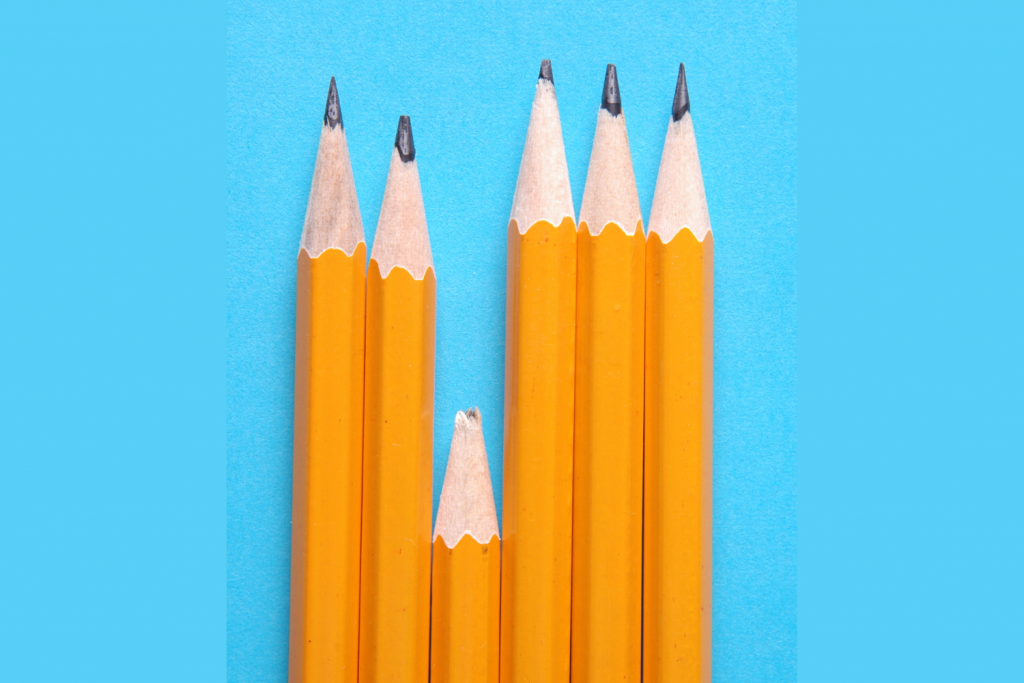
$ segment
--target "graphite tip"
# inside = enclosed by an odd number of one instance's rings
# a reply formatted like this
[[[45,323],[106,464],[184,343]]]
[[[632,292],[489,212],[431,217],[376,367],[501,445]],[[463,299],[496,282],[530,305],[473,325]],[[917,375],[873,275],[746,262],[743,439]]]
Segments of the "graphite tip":
[[[553,84],[553,76],[552,72],[551,61],[547,59],[543,59],[541,65],[538,80],[543,79],[548,81]]]
[[[335,79],[332,75],[330,82],[323,122],[325,126],[329,125],[332,129],[339,125],[344,129]]]
[[[398,128],[395,141],[395,147],[398,151],[402,162],[409,162],[415,160],[415,149],[412,136],[411,125],[409,116],[400,116]]]
[[[621,114],[621,101],[616,69],[615,64],[608,64],[604,84],[602,99],[602,108],[606,110],[613,116],[617,116]]]
[[[690,101],[689,101],[684,64],[680,63],[678,76],[674,99],[673,103],[672,114],[673,121],[679,121],[685,113],[690,110]]]

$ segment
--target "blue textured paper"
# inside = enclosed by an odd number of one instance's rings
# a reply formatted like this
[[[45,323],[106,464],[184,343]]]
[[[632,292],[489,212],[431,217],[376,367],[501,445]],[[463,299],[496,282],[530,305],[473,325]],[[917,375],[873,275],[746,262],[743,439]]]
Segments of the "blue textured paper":
[[[799,670],[800,680],[859,683],[866,681],[1024,681],[1024,419],[1024,215],[1020,206],[1024,185],[1021,68],[1024,63],[1024,4],[997,0],[966,3],[900,2],[802,3],[800,254]]]
[[[224,131],[223,11],[206,2],[132,4],[107,2],[69,3],[5,3],[0,20],[0,63],[4,64],[0,112],[0,682],[202,683],[223,678],[225,649],[225,410]]]
[[[579,210],[606,62],[617,64],[642,210],[648,218],[679,60],[685,60],[715,242],[714,681],[796,679],[796,348],[797,28],[795,2],[706,5],[675,3],[457,3],[410,8],[397,3],[369,7],[315,2],[291,8],[229,3],[227,32],[228,476],[228,678],[233,681],[284,681],[287,661],[292,443],[295,264],[329,77],[337,80],[367,241],[372,245],[398,115],[410,114],[438,280],[434,494],[436,511],[456,409],[481,407],[499,515],[501,508],[506,229],[540,59],[552,58],[574,199]]]

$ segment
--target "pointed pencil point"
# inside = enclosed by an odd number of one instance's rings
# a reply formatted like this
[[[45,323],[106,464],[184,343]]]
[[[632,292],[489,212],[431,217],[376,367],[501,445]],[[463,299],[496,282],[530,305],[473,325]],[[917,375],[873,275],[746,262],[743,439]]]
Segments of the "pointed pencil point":
[[[690,103],[689,99],[684,64],[680,63],[678,76],[673,105],[673,121],[679,121],[685,113],[690,110]]]
[[[616,116],[621,115],[621,102],[618,82],[616,68],[614,64],[608,64],[604,84],[602,99],[602,108],[608,111],[611,115]]]
[[[339,125],[344,129],[335,79],[332,75],[329,87],[323,122],[325,126],[329,125],[332,129]]]
[[[402,162],[409,162],[415,160],[415,149],[412,136],[411,125],[409,116],[400,116],[400,119],[395,141],[395,147],[398,151]]]
[[[552,72],[551,61],[547,59],[543,59],[541,65],[538,80],[543,79],[548,81],[553,84],[553,76]]]

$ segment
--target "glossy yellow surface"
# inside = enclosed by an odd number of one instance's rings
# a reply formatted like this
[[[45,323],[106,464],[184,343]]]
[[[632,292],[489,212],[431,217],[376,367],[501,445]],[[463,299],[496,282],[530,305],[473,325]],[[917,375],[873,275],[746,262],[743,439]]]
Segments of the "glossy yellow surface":
[[[612,222],[594,237],[584,222],[578,234],[575,430],[573,509],[572,618],[571,670],[573,682],[640,682],[641,665],[644,356],[645,278],[645,237],[639,221],[633,236],[628,235]]]
[[[431,608],[431,680],[449,683],[497,683],[499,671],[500,547],[498,536],[493,536],[487,544],[481,544],[468,534],[461,538],[454,548],[448,548],[442,537],[434,542]]]
[[[357,673],[362,455],[365,265],[365,244],[360,243],[351,257],[336,249],[329,249],[313,260],[304,249],[298,255],[292,539],[292,572],[289,680],[293,683],[354,683]]]
[[[647,683],[709,683],[711,679],[712,418],[713,238],[709,232],[700,243],[689,230],[683,229],[665,246],[657,234],[651,234],[647,247],[645,394],[644,605],[643,680]]]
[[[382,279],[377,262],[371,259],[367,276],[362,555],[359,657],[359,682],[424,683],[428,680],[432,487],[432,443],[434,383],[436,279],[430,268],[422,280],[416,280],[404,269],[395,267]]]
[[[576,264],[576,231],[573,219],[566,217],[558,227],[540,220],[521,235],[514,220],[509,226],[507,310],[503,531],[501,602],[501,680],[505,683],[566,683],[569,679],[572,524],[572,481]]]

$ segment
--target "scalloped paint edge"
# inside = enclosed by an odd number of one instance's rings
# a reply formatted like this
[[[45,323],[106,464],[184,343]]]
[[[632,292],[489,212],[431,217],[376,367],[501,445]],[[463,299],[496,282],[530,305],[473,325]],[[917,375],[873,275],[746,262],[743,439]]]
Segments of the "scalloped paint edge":
[[[380,272],[380,264],[375,259],[371,257],[367,266],[367,274],[369,271],[369,262],[377,263],[379,273],[381,273],[380,278],[385,279],[396,269],[404,270],[414,281],[423,281],[428,271],[434,271],[435,282],[437,278],[436,272],[434,269],[433,265],[427,265],[422,274],[418,277],[405,266],[395,264],[390,267],[387,272]]]
[[[680,234],[685,231],[689,232],[695,238],[697,242],[702,243],[707,236],[712,234],[713,230],[710,228],[706,231],[703,236],[698,237],[694,231],[688,226],[684,226],[675,232],[675,234],[668,241],[664,241],[661,234],[658,232],[649,232],[646,239],[649,241],[653,235],[657,235],[662,244],[665,245],[669,244]]]
[[[482,541],[475,536],[471,531],[467,530],[462,533],[462,534],[455,542],[454,544],[449,544],[448,539],[443,536],[440,532],[436,532],[432,539],[432,543],[435,543],[439,537],[444,541],[445,546],[450,550],[452,550],[467,536],[471,537],[477,543],[481,545],[488,545],[492,539],[496,538],[501,541],[500,535],[496,532],[491,534],[485,541]]]
[[[543,222],[548,224],[555,228],[559,228],[566,218],[572,219],[575,231],[578,231],[578,226],[576,223],[575,217],[567,214],[565,214],[557,222],[553,222],[546,218],[541,218],[534,221],[524,230],[521,227],[521,225],[515,217],[509,219],[509,226],[514,222],[516,223],[517,232],[521,235],[526,235],[529,231],[531,229]]]
[[[611,226],[618,228],[622,233],[628,237],[634,237],[639,229],[643,233],[643,222],[641,217],[636,223],[632,232],[627,232],[623,226],[616,221],[610,221],[600,228],[598,232],[594,233],[590,227],[589,223],[585,221],[581,221],[577,228],[577,233],[582,232],[582,225],[587,225],[587,230],[592,237],[598,237],[607,229]]]
[[[308,250],[306,246],[300,246],[299,253],[305,251],[310,259],[314,259],[319,257],[328,251],[333,250],[341,251],[346,257],[353,257],[360,244],[366,246],[365,240],[359,240],[354,246],[351,252],[346,251],[343,247],[332,246],[324,248],[318,253],[314,255]]]

